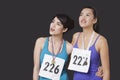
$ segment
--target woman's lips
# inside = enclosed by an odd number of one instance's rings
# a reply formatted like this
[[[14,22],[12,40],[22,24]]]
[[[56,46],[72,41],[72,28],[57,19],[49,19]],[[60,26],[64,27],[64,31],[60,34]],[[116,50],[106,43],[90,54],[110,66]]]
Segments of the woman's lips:
[[[54,31],[56,30],[52,28],[49,30]]]

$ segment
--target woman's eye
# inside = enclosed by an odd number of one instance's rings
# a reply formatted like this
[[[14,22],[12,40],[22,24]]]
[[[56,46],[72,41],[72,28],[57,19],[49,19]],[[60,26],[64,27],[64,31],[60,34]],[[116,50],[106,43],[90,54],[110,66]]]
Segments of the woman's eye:
[[[57,25],[62,26],[62,24],[61,23],[57,23]]]
[[[88,13],[86,16],[90,16]]]

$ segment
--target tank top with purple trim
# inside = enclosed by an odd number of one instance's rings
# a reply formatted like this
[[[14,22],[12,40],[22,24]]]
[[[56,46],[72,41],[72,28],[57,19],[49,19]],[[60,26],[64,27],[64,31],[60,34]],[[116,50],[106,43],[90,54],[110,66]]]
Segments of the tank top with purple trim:
[[[96,39],[93,44],[93,45],[90,46],[89,50],[91,50],[91,54],[90,67],[88,73],[84,73],[75,71],[74,72],[73,80],[102,80],[102,78],[97,76],[96,77],[96,73],[100,64],[100,56],[99,51],[98,53],[95,47],[95,44],[98,39],[100,35],[98,35]],[[78,41],[80,34],[79,34],[75,44],[73,47],[76,48],[78,48]]]

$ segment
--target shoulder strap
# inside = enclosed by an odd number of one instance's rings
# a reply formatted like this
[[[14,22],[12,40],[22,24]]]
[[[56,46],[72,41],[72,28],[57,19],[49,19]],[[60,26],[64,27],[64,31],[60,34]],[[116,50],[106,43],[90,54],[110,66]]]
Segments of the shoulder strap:
[[[44,43],[44,45],[43,49],[48,49],[45,47],[48,47],[49,37],[47,37]]]
[[[95,44],[100,36],[101,35],[98,35],[94,43]]]
[[[78,42],[78,40],[80,36],[80,31],[77,37],[77,41],[76,39],[75,46]]]

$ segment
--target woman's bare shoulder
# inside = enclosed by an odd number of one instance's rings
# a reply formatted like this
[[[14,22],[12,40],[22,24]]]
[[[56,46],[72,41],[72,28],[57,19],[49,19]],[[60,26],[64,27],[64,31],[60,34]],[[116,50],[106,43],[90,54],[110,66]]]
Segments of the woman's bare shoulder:
[[[37,37],[35,44],[39,46],[43,47],[46,39],[48,37],[39,37],[38,39]]]
[[[71,43],[67,41],[66,42],[66,49],[68,54],[70,54],[72,51],[73,47]]]

